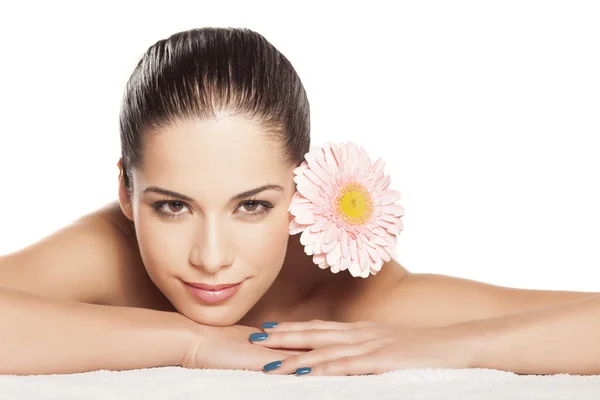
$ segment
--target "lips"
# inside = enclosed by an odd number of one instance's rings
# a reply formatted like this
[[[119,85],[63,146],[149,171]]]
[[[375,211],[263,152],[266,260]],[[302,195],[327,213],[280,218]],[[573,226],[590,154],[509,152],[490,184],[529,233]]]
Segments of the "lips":
[[[243,282],[228,284],[213,285],[200,283],[190,283],[184,282],[186,286],[195,297],[202,302],[208,304],[218,304],[226,301],[235,295],[240,288]]]
[[[203,290],[212,291],[216,291],[234,286],[235,286],[241,283],[242,282],[226,284],[214,285],[199,283],[191,283],[185,282],[189,285]]]

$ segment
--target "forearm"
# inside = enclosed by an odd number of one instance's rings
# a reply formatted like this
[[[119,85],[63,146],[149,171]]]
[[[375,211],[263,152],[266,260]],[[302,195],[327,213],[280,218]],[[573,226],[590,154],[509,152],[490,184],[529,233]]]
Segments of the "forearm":
[[[179,314],[139,308],[105,306],[55,300],[22,292],[0,288],[0,374],[13,374],[20,375],[82,372],[102,369],[121,370],[163,366],[179,365],[189,347],[191,336],[191,321]]]
[[[470,341],[467,348],[470,353],[470,367],[495,369],[527,374],[550,374],[565,373],[582,375],[593,374],[600,374],[600,295],[531,311],[495,318],[467,322],[450,327],[457,334]]]

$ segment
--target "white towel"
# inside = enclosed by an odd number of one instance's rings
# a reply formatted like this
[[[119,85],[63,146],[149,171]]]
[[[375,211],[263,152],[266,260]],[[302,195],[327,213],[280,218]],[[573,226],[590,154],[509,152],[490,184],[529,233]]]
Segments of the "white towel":
[[[0,376],[0,399],[68,400],[73,399],[156,399],[201,400],[252,399],[268,400],[309,399],[445,399],[476,400],[493,399],[600,399],[600,375],[590,376],[566,375],[519,375],[508,372],[486,369],[423,369],[401,370],[380,375],[343,377],[327,377],[284,375],[267,375],[260,372],[225,370],[196,370],[173,367],[124,371],[101,371],[64,375],[26,376]]]

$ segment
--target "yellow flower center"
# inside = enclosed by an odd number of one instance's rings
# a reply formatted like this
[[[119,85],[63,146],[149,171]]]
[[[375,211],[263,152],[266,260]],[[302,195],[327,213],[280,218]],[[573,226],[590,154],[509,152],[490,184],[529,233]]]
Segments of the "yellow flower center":
[[[368,221],[373,211],[372,200],[368,190],[363,186],[357,183],[350,183],[341,189],[336,199],[337,210],[341,218],[346,222],[353,225],[363,224]]]

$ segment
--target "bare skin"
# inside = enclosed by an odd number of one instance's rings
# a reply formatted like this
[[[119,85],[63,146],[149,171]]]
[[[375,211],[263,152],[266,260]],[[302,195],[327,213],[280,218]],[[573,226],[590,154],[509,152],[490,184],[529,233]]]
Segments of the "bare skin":
[[[276,351],[249,343],[247,337],[265,321],[288,323],[319,320],[342,323],[366,321],[404,329],[433,329],[478,320],[489,320],[498,327],[494,319],[593,297],[597,293],[515,289],[441,275],[411,273],[396,261],[388,262],[377,275],[365,279],[319,269],[303,251],[298,235],[288,236],[289,215],[286,209],[295,189],[291,165],[257,122],[225,116],[218,121],[185,121],[145,136],[143,161],[133,172],[133,190],[126,190],[119,161],[118,201],[87,215],[45,239],[16,252],[0,257],[0,358],[14,364],[0,363],[0,373],[78,372],[97,368],[125,369],[168,365],[199,367],[261,369],[264,363],[285,357],[300,346]],[[200,304],[185,287],[184,281],[217,284],[244,281],[240,290],[223,305]],[[431,342],[421,342],[419,349],[431,349],[435,340],[444,355],[462,346],[419,333],[414,338],[431,338]],[[152,350],[165,345],[164,337],[180,338],[180,343],[168,343],[162,352]],[[88,354],[72,349],[84,349],[90,341],[97,344]],[[248,196],[248,190],[266,185],[270,187]],[[29,335],[42,335],[45,340],[27,340]],[[94,358],[98,354],[116,354],[120,357]],[[498,365],[494,359],[476,365]],[[334,335],[333,342],[345,339]],[[145,340],[135,340],[143,332]],[[129,334],[121,333],[125,325]]]
[[[442,275],[412,273],[395,261],[385,266],[380,273],[367,279],[358,279],[343,273],[334,275],[327,270],[319,270],[303,252],[297,236],[290,238],[286,259],[279,276],[261,299],[237,324],[256,327],[265,321],[306,321],[316,319],[330,321],[350,322],[368,320],[407,327],[443,326],[470,320],[491,318],[590,297],[596,293],[520,289],[508,288]],[[61,286],[49,286],[43,282],[32,281],[33,273],[11,274],[10,269],[0,269],[3,286],[26,290],[45,296],[113,306],[139,307],[165,311],[177,311],[148,277],[142,262],[131,222],[122,214],[119,204],[115,202],[82,218],[54,235],[19,252],[5,256],[5,260],[17,259],[25,260],[30,269],[42,269],[48,258],[71,254],[70,260],[85,261],[87,257],[83,249],[76,247],[83,230],[93,233],[98,248],[110,250],[96,254],[105,258],[96,259],[89,269],[79,271],[76,279],[69,279],[69,272],[79,267],[68,264],[61,274],[60,270],[51,271],[54,275],[46,275],[47,279],[64,281]],[[90,281],[91,294],[82,297],[79,285]]]

